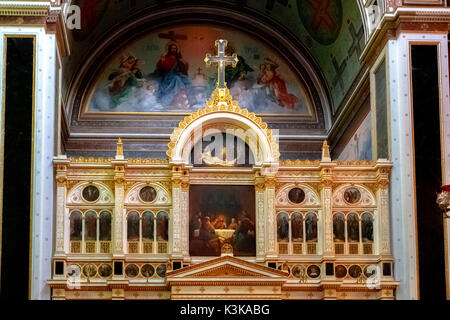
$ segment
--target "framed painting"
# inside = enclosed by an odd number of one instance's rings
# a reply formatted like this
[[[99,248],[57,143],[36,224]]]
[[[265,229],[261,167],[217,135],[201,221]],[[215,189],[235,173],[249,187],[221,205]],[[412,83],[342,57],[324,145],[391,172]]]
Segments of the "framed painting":
[[[237,54],[239,61],[234,69],[231,65],[226,67],[226,81],[231,93],[240,106],[261,115],[294,115],[310,117],[312,113],[308,96],[302,83],[284,58],[267,45],[242,32],[226,27],[202,25],[182,25],[152,32],[121,49],[107,62],[100,74],[96,75],[96,81],[90,93],[83,113],[92,114],[149,113],[188,114],[204,107],[216,85],[217,79],[217,68],[211,67],[207,68],[204,59],[207,53],[216,54],[215,39],[228,39],[227,55]]]
[[[190,220],[189,226],[190,246],[190,256],[220,256],[222,252],[222,247],[232,247],[234,256],[256,256],[256,242],[255,238],[256,234],[255,215],[255,191],[254,186],[234,186],[204,185],[192,185],[190,188]]]

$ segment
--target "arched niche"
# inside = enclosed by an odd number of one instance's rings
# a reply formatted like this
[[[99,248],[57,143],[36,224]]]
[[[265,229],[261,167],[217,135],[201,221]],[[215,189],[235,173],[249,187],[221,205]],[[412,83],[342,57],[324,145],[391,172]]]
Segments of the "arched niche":
[[[171,192],[167,188],[167,187],[160,183],[155,182],[153,183],[137,183],[132,186],[130,190],[126,193],[125,200],[125,205],[144,206],[148,206],[169,205],[172,203]],[[155,191],[155,197],[153,201],[146,202],[144,198],[143,200],[140,195],[140,191],[146,187],[152,187]]]
[[[294,126],[319,131],[328,129],[332,126],[331,98],[322,72],[317,64],[300,39],[287,37],[283,26],[272,21],[252,10],[251,14],[257,16],[251,16],[217,6],[213,7],[196,6],[169,8],[169,3],[161,13],[160,7],[147,11],[139,17],[119,24],[112,28],[103,36],[99,44],[92,48],[82,62],[72,68],[78,71],[71,74],[71,80],[68,87],[67,102],[72,119],[71,126],[79,126],[86,121],[91,125],[102,126],[106,115],[87,112],[93,88],[99,75],[113,56],[121,50],[125,50],[128,45],[153,32],[159,34],[161,30],[171,29],[181,25],[193,24],[208,25],[224,28],[231,28],[237,32],[242,32],[253,38],[263,42],[276,51],[282,60],[286,62],[304,86],[305,93],[311,101],[311,114],[298,119]],[[142,119],[151,120],[159,115],[150,112],[139,114],[139,119],[131,114],[126,117],[137,128],[142,125]],[[177,114],[167,114],[170,120],[178,121]],[[114,121],[114,114],[108,112],[108,121]],[[113,125],[121,129],[122,122],[116,121]],[[276,119],[267,119],[268,123]],[[288,115],[285,119],[293,118]],[[169,129],[164,127],[159,130]]]
[[[74,186],[69,192],[67,196],[67,205],[84,205],[88,204],[101,205],[114,205],[115,202],[113,193],[108,186],[100,182],[83,182]],[[84,199],[83,192],[88,186],[92,186],[98,189],[99,195],[98,193],[98,198],[94,201],[89,201],[89,199]]]
[[[300,206],[309,207],[320,207],[321,203],[320,198],[316,191],[311,187],[306,184],[296,184],[292,183],[284,186],[280,189],[276,195],[277,206],[290,207],[296,207]],[[305,196],[303,201],[300,203],[292,203],[289,199],[289,192],[295,188],[299,188],[304,191]]]
[[[193,146],[201,140],[205,132],[204,128],[214,128],[219,131],[226,133],[229,129],[236,133],[236,136],[246,141],[246,137],[250,137],[250,141],[248,145],[252,152],[255,159],[255,165],[260,166],[271,166],[278,164],[279,156],[278,144],[274,135],[265,122],[254,114],[240,108],[237,103],[232,101],[229,95],[222,102],[217,96],[209,101],[207,107],[196,112],[185,118],[174,131],[171,137],[167,153],[170,163],[176,165],[189,165],[191,153]]]
[[[372,192],[366,186],[360,185],[344,184],[346,185],[339,186],[333,193],[332,200],[333,198],[333,207],[376,207],[376,198]],[[345,196],[346,191],[350,189],[354,189],[359,191],[360,195],[358,200],[353,203],[346,201]]]

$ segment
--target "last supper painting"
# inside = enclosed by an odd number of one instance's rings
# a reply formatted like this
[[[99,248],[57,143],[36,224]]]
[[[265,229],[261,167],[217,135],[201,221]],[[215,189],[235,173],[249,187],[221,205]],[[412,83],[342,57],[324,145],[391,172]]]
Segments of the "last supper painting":
[[[108,62],[98,76],[85,112],[90,113],[188,113],[196,111],[204,105],[217,85],[217,67],[206,67],[203,58],[207,53],[215,54],[216,50],[214,44],[216,39],[229,39],[225,54],[229,55],[236,54],[239,61],[234,69],[231,65],[226,66],[226,81],[231,93],[240,106],[258,114],[285,115],[311,115],[310,104],[301,81],[280,53],[267,45],[239,31],[224,27],[197,25],[183,25],[153,32],[127,45]]]
[[[190,187],[190,221],[189,226],[190,254],[193,256],[219,256],[223,253],[231,253],[235,256],[256,256],[256,247],[255,236],[256,232],[255,221],[255,195],[254,186],[244,186],[194,185]]]

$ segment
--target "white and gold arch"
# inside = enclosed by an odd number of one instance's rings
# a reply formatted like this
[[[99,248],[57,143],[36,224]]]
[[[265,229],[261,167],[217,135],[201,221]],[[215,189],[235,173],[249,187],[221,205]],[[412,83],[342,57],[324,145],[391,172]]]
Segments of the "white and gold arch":
[[[143,182],[134,184],[126,194],[124,204],[127,206],[142,206],[146,207],[153,206],[169,206],[172,202],[171,196],[171,192],[166,186],[161,183],[157,182],[147,183]],[[139,194],[142,188],[151,186],[156,192],[156,196],[154,200],[150,203],[146,202],[141,198]]]
[[[226,88],[226,95],[221,97],[217,89],[213,95],[212,99],[208,101],[206,108],[200,110],[191,114],[185,118],[173,132],[170,139],[167,153],[170,163],[176,165],[185,164],[189,164],[190,160],[190,154],[194,145],[200,141],[207,133],[213,130],[217,130],[224,133],[231,129],[235,135],[243,141],[248,142],[249,147],[255,158],[255,164],[258,166],[265,166],[277,164],[280,156],[279,149],[276,137],[265,122],[259,117],[245,109],[241,109],[236,101],[234,101]]]

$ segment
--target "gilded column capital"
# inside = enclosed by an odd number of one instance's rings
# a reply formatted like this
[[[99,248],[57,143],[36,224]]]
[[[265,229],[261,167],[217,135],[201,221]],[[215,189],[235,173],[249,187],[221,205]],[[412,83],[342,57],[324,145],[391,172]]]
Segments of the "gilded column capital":
[[[332,188],[333,184],[333,180],[329,178],[325,178],[321,179],[319,186],[319,190],[321,190],[325,188]]]
[[[267,188],[271,188],[275,189],[276,185],[276,178],[274,177],[265,177],[264,182],[266,190]]]
[[[58,186],[63,186],[67,184],[67,180],[68,180],[67,176],[68,166],[66,163],[58,163],[56,166],[56,181]]]
[[[190,185],[191,184],[187,181],[182,181],[181,183],[181,187],[182,191],[189,191]]]
[[[63,175],[61,174],[56,176],[57,185],[58,187],[67,186],[68,178],[67,180],[67,175]]]
[[[172,180],[172,187],[179,188],[181,187],[183,182],[181,178],[175,178],[173,179]]]
[[[382,189],[388,189],[390,184],[389,179],[381,179],[377,180],[377,181],[375,185],[375,187],[377,190]]]
[[[255,191],[264,191],[265,189],[265,183],[263,182],[258,182],[260,183],[256,183],[255,186]]]
[[[391,172],[390,168],[382,167],[377,170],[376,181],[376,182],[375,186],[377,190],[380,189],[386,189],[389,187],[390,181],[389,176],[390,178],[390,172]]]
[[[333,171],[332,167],[328,166],[321,168],[320,176],[320,180],[319,189],[321,190],[325,188],[332,188],[333,186]]]
[[[114,180],[115,184],[121,185],[125,183],[125,167],[121,165],[116,165],[115,168],[115,173]]]

